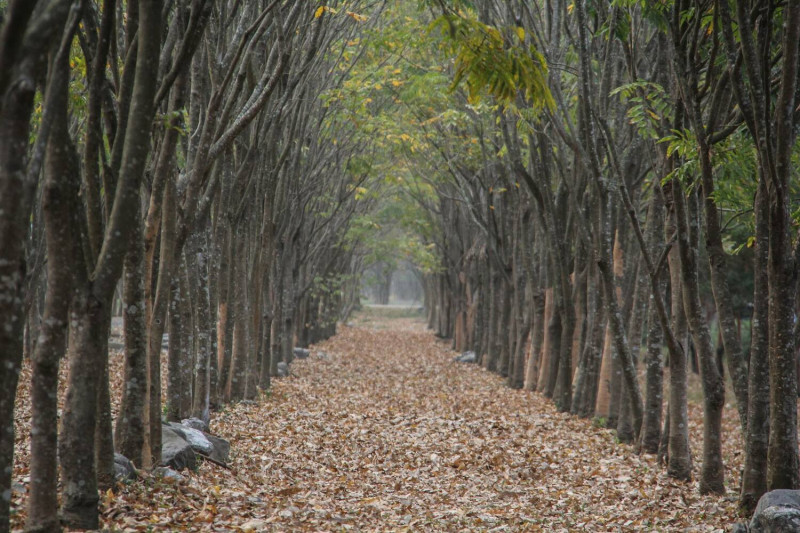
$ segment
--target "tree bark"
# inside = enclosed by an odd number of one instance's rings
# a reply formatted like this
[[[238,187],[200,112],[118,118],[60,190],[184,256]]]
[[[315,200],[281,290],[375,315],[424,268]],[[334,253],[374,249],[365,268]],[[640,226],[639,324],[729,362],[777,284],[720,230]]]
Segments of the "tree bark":
[[[29,224],[32,185],[26,177],[26,159],[37,78],[45,66],[41,60],[45,56],[54,35],[58,35],[64,26],[70,2],[66,0],[53,0],[36,18],[32,18],[38,2],[34,0],[16,0],[8,3],[4,24],[0,24],[0,140],[0,208],[0,315],[4,323],[0,330],[0,406],[0,532],[10,529],[10,507],[15,435],[14,416],[16,394],[23,353],[24,307],[23,291],[26,277],[25,242]]]
[[[75,233],[77,209],[74,200],[79,192],[77,155],[69,137],[67,110],[69,71],[68,63],[69,43],[75,29],[74,25],[64,38],[53,62],[47,96],[48,111],[53,113],[52,130],[46,153],[45,180],[42,206],[47,244],[47,285],[43,317],[35,350],[31,359],[32,367],[31,392],[32,412],[30,442],[31,455],[30,468],[30,494],[28,500],[26,530],[39,532],[60,531],[57,494],[57,462],[58,392],[59,364],[65,350],[70,302],[72,298],[75,278],[73,271],[64,265],[74,264],[79,252]]]
[[[681,344],[682,350],[670,351],[669,366],[669,398],[667,419],[669,423],[667,454],[668,466],[667,471],[669,476],[682,480],[690,480],[692,476],[692,463],[688,431],[688,376],[686,350],[688,346],[686,317],[683,304],[681,264],[678,246],[672,246],[668,257],[670,273],[672,327],[676,340]],[[665,225],[665,235],[667,240],[671,240],[673,235],[677,230],[671,190],[665,185],[664,194],[670,201],[667,207],[667,221]]]
[[[139,467],[143,466],[142,452],[145,441],[145,405],[147,401],[147,335],[145,318],[144,265],[144,253],[141,216],[139,208],[132,231],[133,235],[125,260],[125,268],[123,292],[123,315],[125,342],[125,357],[122,395],[115,433],[115,446],[117,451],[126,457]]]
[[[768,271],[769,243],[768,222],[769,210],[766,183],[760,180],[754,204],[756,221],[753,310],[751,326],[751,336],[748,384],[749,390],[748,417],[747,431],[745,435],[745,454],[739,505],[740,509],[748,516],[752,513],[762,495],[767,492],[767,463],[770,429],[770,403],[769,346],[769,288]]]
[[[699,277],[697,261],[697,214],[695,209],[687,209],[687,203],[682,186],[676,181],[672,182],[672,193],[677,224],[679,250],[681,261],[681,275],[684,309],[695,346],[698,352],[704,397],[704,420],[703,462],[700,479],[700,493],[725,493],[724,478],[724,466],[722,462],[721,435],[722,410],[724,406],[724,385],[713,348],[707,322],[700,298]],[[696,199],[692,196],[689,201],[695,203]]]
[[[663,359],[662,354],[664,335],[654,302],[650,306],[650,312],[648,316],[647,349],[645,358],[646,380],[645,406],[643,424],[641,436],[641,447],[644,452],[654,454],[658,452],[661,436],[663,393]],[[664,233],[664,204],[661,190],[658,186],[653,193],[648,212],[647,227],[647,235],[651,256],[656,255]],[[666,287],[666,281],[660,273],[656,271],[658,292],[654,295],[650,294],[650,299],[661,298]]]

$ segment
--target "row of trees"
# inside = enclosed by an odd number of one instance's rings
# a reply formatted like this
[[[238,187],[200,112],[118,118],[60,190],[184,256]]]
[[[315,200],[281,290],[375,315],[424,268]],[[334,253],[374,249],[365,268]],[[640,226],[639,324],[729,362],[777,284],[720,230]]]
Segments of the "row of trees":
[[[24,353],[32,368],[31,465],[26,529],[34,532],[60,529],[57,487],[61,486],[61,519],[73,528],[98,528],[98,491],[112,487],[114,450],[145,467],[160,463],[162,411],[170,421],[193,415],[208,421],[209,410],[229,401],[252,398],[268,387],[280,361],[290,362],[295,343],[305,345],[333,334],[340,311],[352,298],[361,255],[358,238],[348,237],[358,216],[371,206],[357,195],[366,173],[354,155],[369,153],[371,142],[325,95],[341,84],[356,58],[343,47],[365,24],[357,2],[312,4],[301,0],[215,1],[207,0],[11,0],[0,2],[0,338],[0,530],[8,530],[13,458],[15,397]],[[124,383],[118,417],[112,421],[108,373],[108,341],[113,308],[121,303],[124,317]],[[162,341],[168,332],[166,405],[162,408],[161,373]],[[66,396],[59,416],[59,366],[68,357]]]
[[[635,442],[645,452],[662,454],[670,476],[687,481],[692,475],[687,400],[689,368],[697,368],[703,387],[704,435],[699,482],[701,493],[726,491],[720,434],[728,371],[746,447],[739,504],[749,512],[767,489],[798,488],[796,339],[797,265],[795,172],[800,8],[795,3],[715,0],[654,2],[518,1],[423,2],[421,10],[397,6],[374,41],[382,51],[367,96],[377,102],[396,169],[403,182],[401,195],[415,216],[406,226],[419,237],[417,249],[434,249],[436,260],[427,266],[425,289],[429,325],[461,350],[476,350],[484,367],[506,376],[511,386],[542,391],[563,411],[604,419],[624,441]],[[419,36],[422,45],[402,41],[408,34]]]
[[[700,490],[725,491],[720,439],[726,363],[746,444],[740,504],[749,511],[767,488],[797,488],[799,480],[796,433],[796,256],[793,181],[800,7],[790,3],[737,0],[614,1],[514,0],[307,3],[300,0],[96,0],[0,0],[0,454],[0,496],[11,495],[15,393],[25,352],[32,368],[31,478],[27,527],[33,531],[58,529],[57,482],[60,467],[62,516],[69,527],[97,527],[98,490],[111,486],[114,448],[144,467],[160,462],[162,338],[169,333],[166,417],[205,417],[222,402],[254,397],[299,344],[330,336],[337,319],[357,305],[360,273],[405,259],[423,271],[429,324],[459,350],[475,349],[484,366],[507,377],[510,385],[545,392],[564,411],[603,418],[624,439],[665,458],[670,476],[691,478],[687,399],[689,367],[696,364],[703,386],[705,424]],[[115,302],[124,309],[125,381],[117,420],[111,419],[107,341]],[[68,358],[67,392],[59,420],[58,375],[64,353]],[[0,530],[9,524],[9,500],[1,497]]]

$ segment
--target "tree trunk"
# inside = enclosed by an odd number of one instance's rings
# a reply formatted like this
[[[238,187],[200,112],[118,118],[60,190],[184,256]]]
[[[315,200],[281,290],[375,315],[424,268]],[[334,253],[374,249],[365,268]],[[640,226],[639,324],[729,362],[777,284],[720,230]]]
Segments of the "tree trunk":
[[[195,364],[194,387],[191,415],[209,424],[210,418],[210,398],[212,386],[212,377],[213,341],[214,337],[213,330],[214,325],[211,315],[210,293],[208,279],[208,259],[203,235],[196,233],[193,239],[193,245],[187,257],[190,273],[194,276],[193,291],[194,299],[196,303],[198,319],[198,351]]]
[[[184,324],[181,309],[181,297],[180,284],[177,271],[172,280],[170,288],[170,300],[168,318],[168,334],[169,342],[168,346],[166,416],[167,421],[179,422],[181,418],[181,400],[182,388],[187,385],[182,382],[183,374],[181,370],[183,355],[188,347],[183,345],[183,328],[191,325]]]
[[[26,179],[26,157],[28,152],[30,128],[37,80],[45,65],[40,61],[31,61],[31,58],[45,57],[55,35],[62,31],[71,2],[65,0],[53,5],[51,10],[32,20],[37,1],[16,1],[5,9],[5,22],[0,24],[0,59],[3,63],[0,69],[0,176],[0,312],[4,325],[0,330],[0,446],[0,532],[10,529],[10,501],[15,437],[14,416],[16,394],[23,353],[24,305],[23,291],[26,277],[25,242],[29,226],[33,184]],[[15,57],[15,50],[27,49],[30,55]],[[40,31],[29,31],[35,27]]]
[[[650,295],[651,303],[648,318],[647,345],[647,352],[645,358],[646,380],[645,407],[642,433],[641,438],[641,446],[644,452],[654,454],[658,452],[661,436],[663,393],[663,364],[662,349],[664,337],[654,299],[662,296],[666,286],[666,280],[656,271],[658,292]],[[664,205],[661,191],[658,187],[654,192],[649,206],[647,222],[647,236],[651,257],[657,254],[664,232]]]
[[[98,341],[99,345],[100,377],[98,382],[97,415],[97,423],[95,429],[95,461],[97,472],[98,490],[105,492],[114,485],[114,459],[113,420],[111,412],[110,386],[109,381],[108,340],[111,324],[112,300],[108,300],[104,321],[101,326]],[[113,293],[109,296],[113,297]]]
[[[53,65],[48,97],[54,113],[51,138],[47,148],[43,202],[43,212],[47,245],[47,285],[43,317],[35,350],[32,356],[30,459],[30,493],[28,501],[26,531],[60,531],[57,492],[57,470],[58,384],[59,364],[65,350],[69,308],[75,282],[72,270],[63,266],[73,264],[79,253],[76,244],[79,237],[74,234],[77,210],[74,201],[79,190],[77,157],[69,137],[66,101],[68,97],[68,48],[62,44]]]
[[[542,340],[540,357],[539,374],[536,390],[545,393],[549,377],[551,362],[551,330],[550,326],[553,315],[553,291],[551,287],[544,290],[544,311],[542,325]]]
[[[228,386],[232,353],[232,315],[230,302],[233,298],[233,269],[232,265],[233,255],[232,231],[226,221],[224,228],[218,229],[219,233],[218,246],[220,250],[220,258],[217,282],[218,286],[217,309],[217,328],[216,332],[217,344],[218,378],[217,396],[221,402],[229,400]]]
[[[135,226],[132,230],[134,235],[126,255],[123,294],[123,314],[125,341],[125,359],[123,375],[123,387],[119,413],[116,425],[115,440],[116,450],[139,467],[143,466],[142,453],[145,440],[145,421],[144,414],[146,401],[147,361],[147,337],[145,320],[144,267],[144,254],[141,216],[137,213]]]
[[[145,411],[145,416],[147,423],[147,437],[146,447],[143,453],[145,466],[156,467],[161,461],[162,422],[161,403],[161,357],[163,337],[167,324],[171,288],[170,287],[174,269],[176,226],[176,194],[174,176],[167,176],[162,207],[160,247],[158,272],[147,331],[148,346],[147,350],[148,368],[147,390],[148,400]]]
[[[231,266],[233,275],[233,297],[230,302],[234,309],[233,324],[233,341],[231,367],[228,388],[230,401],[239,401],[245,398],[248,349],[247,332],[249,317],[247,313],[246,295],[246,245],[244,239],[238,239],[236,253]]]
[[[607,329],[605,322],[601,295],[596,283],[596,275],[593,271],[587,280],[588,300],[588,314],[590,322],[587,328],[587,333],[581,356],[581,368],[576,376],[575,391],[572,408],[572,412],[584,418],[592,417],[595,413],[595,407],[598,393],[601,361],[601,350]]]
[[[648,315],[648,301],[650,297],[646,274],[644,272],[645,266],[642,259],[637,267],[635,277],[633,281],[634,287],[633,302],[628,325],[630,344],[635,367],[638,361],[640,354],[642,331]],[[623,384],[622,388],[620,412],[617,424],[617,438],[622,442],[629,443],[635,441],[631,405],[631,399],[628,389]]]
[[[669,413],[667,419],[669,423],[668,440],[668,475],[679,480],[690,480],[692,476],[692,463],[688,432],[688,376],[686,352],[688,346],[686,317],[685,316],[681,286],[682,270],[678,246],[673,245],[668,257],[669,262],[673,329],[676,338],[683,349],[676,352],[670,351],[669,368],[669,400],[668,407]],[[665,225],[665,235],[668,242],[677,230],[674,210],[671,201],[667,207],[667,221]],[[665,185],[664,192],[666,198],[672,199],[671,191]]]
[[[768,202],[766,184],[760,180],[754,204],[756,224],[753,309],[751,328],[751,336],[749,374],[749,395],[747,431],[745,435],[745,455],[739,506],[746,515],[750,515],[754,510],[760,498],[767,490],[767,463],[770,429],[770,384],[768,351],[769,343],[769,287],[767,266],[769,254],[768,213]]]
[[[704,397],[704,427],[703,460],[700,482],[700,494],[713,493],[724,493],[724,467],[722,462],[721,433],[722,410],[724,406],[724,386],[711,341],[707,323],[700,299],[699,276],[697,262],[697,214],[695,209],[688,209],[682,186],[675,180],[672,184],[672,194],[677,224],[679,251],[681,260],[681,273],[684,309],[695,346],[698,351]],[[691,196],[690,201],[694,206],[695,198]]]
[[[532,302],[532,306],[533,322],[531,334],[531,345],[526,367],[526,374],[524,386],[525,390],[536,391],[540,372],[540,365],[544,335],[545,313],[545,294],[537,287],[533,289]]]

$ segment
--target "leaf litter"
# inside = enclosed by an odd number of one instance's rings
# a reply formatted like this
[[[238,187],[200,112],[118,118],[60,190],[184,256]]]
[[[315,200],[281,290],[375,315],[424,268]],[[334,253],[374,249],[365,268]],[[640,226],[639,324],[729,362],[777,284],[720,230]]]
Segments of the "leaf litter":
[[[181,530],[196,531],[724,531],[735,519],[742,442],[731,405],[726,407],[724,447],[729,488],[727,496],[699,496],[696,484],[671,480],[653,456],[635,454],[633,447],[617,443],[614,433],[589,421],[558,412],[550,401],[538,394],[506,388],[501,378],[475,365],[455,363],[448,343],[437,339],[417,321],[406,319],[376,320],[342,328],[337,336],[312,348],[311,358],[294,361],[290,378],[274,380],[272,389],[257,402],[228,405],[212,419],[212,432],[231,441],[230,471],[208,462],[176,484],[146,475],[101,497],[103,525],[113,531]],[[26,404],[18,414],[18,455],[14,481],[25,484],[27,456]],[[695,478],[701,461],[702,410],[693,404],[690,409]],[[24,525],[24,490],[14,494],[15,527]],[[20,385],[20,402],[26,403],[27,370]],[[121,357],[112,357],[112,376],[118,373]]]

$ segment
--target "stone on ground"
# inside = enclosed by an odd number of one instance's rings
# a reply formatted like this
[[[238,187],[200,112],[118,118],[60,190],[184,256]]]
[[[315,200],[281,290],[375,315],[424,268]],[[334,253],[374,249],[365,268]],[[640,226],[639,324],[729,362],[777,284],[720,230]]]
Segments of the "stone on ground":
[[[280,377],[287,377],[289,374],[289,365],[282,361],[277,364],[277,376]]]
[[[456,357],[454,359],[455,362],[466,363],[477,363],[477,354],[473,351],[467,351]]]
[[[306,359],[308,358],[310,354],[310,350],[309,350],[305,348],[297,347],[293,349],[294,356],[295,358],[300,359]]]
[[[155,477],[171,483],[179,483],[185,481],[186,478],[178,472],[168,467],[159,467],[153,470],[153,474]]]
[[[188,468],[194,470],[197,466],[197,462],[195,452],[189,442],[170,425],[164,424],[162,427],[162,466],[170,467],[176,470],[182,470]]]
[[[759,501],[748,527],[739,526],[738,531],[748,531],[752,533],[793,533],[800,532],[800,490],[774,490],[763,495]]]
[[[121,454],[114,452],[114,475],[116,481],[122,481],[134,479],[137,477],[137,472],[135,467],[129,459]]]
[[[181,420],[181,425],[197,430],[207,433],[209,432],[209,424],[201,419],[195,417],[191,417],[186,419]]]

